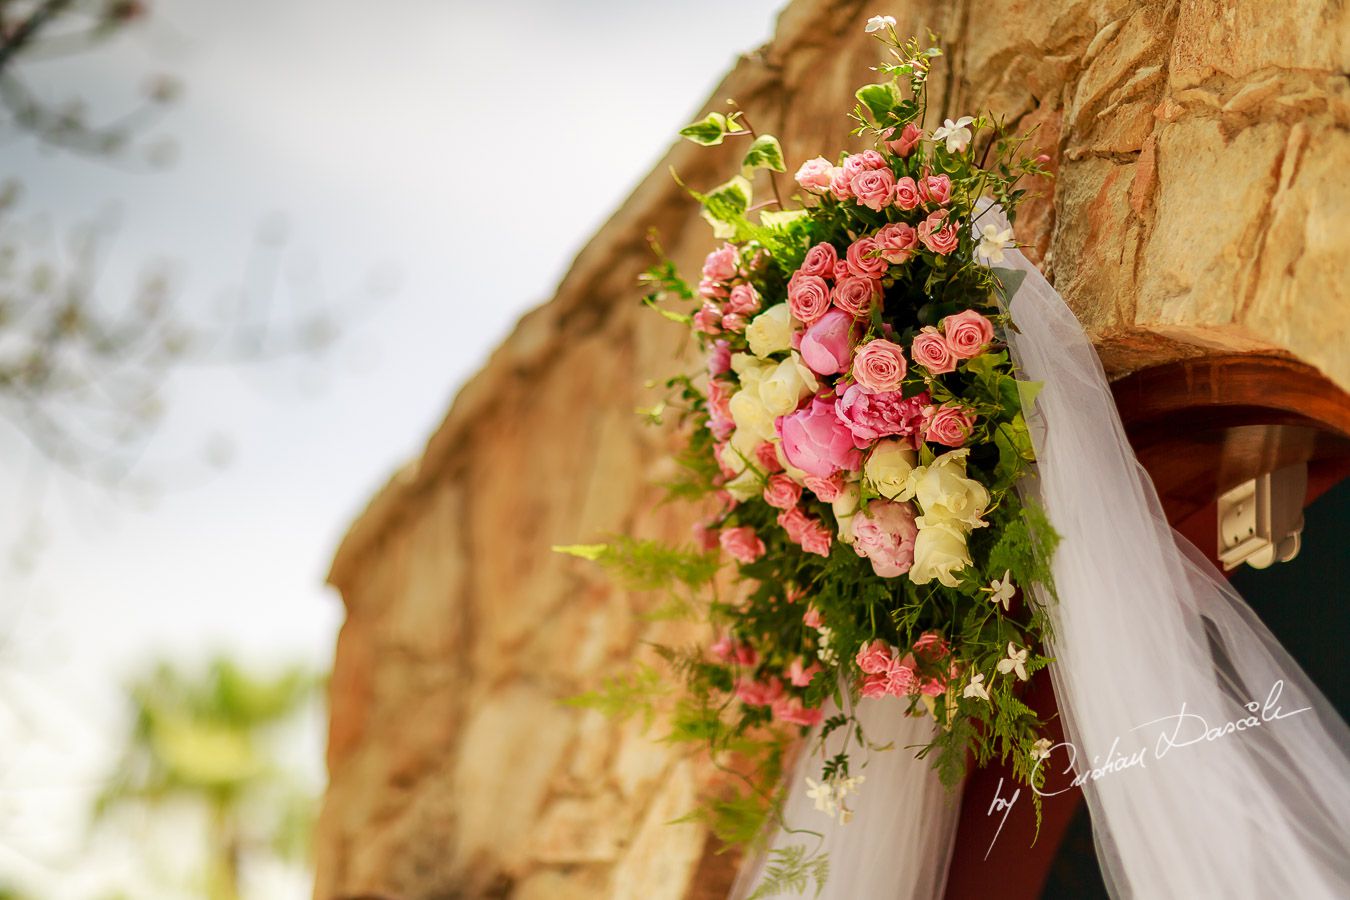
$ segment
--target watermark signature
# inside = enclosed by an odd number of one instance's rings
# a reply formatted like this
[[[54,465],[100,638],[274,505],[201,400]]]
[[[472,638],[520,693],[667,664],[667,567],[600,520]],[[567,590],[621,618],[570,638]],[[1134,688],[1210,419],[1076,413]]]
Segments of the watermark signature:
[[[1243,705],[1248,715],[1214,726],[1203,716],[1188,709],[1184,701],[1178,713],[1145,722],[1129,730],[1135,732],[1157,726],[1156,739],[1150,748],[1148,741],[1128,754],[1120,751],[1121,737],[1117,736],[1103,759],[1100,755],[1092,757],[1092,765],[1076,772],[1080,751],[1072,742],[1066,741],[1054,745],[1035,763],[1034,772],[1057,750],[1063,749],[1067,758],[1062,774],[1074,774],[1069,786],[1055,790],[1032,789],[1040,798],[1051,797],[1133,768],[1146,769],[1149,761],[1159,761],[1174,751],[1204,743],[1209,743],[1309,711],[1311,706],[1286,712],[1279,703],[1285,682],[1281,679],[1273,684],[1264,702],[1254,700]],[[1003,781],[1001,777],[986,815],[991,816],[1001,812],[1003,817],[986,853],[987,858],[1021,792],[1018,788],[1007,798],[1002,797]]]

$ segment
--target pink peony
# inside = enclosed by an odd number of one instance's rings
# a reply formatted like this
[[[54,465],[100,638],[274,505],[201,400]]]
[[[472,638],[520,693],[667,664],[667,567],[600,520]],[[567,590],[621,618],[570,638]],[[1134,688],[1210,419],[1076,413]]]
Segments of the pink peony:
[[[782,474],[776,474],[769,477],[763,495],[764,501],[771,506],[783,510],[793,509],[801,499],[802,487],[787,476]]]
[[[912,257],[918,242],[917,232],[912,226],[902,223],[892,223],[884,226],[877,232],[875,239],[879,256],[892,264],[902,264]]]
[[[940,255],[948,255],[957,248],[959,241],[959,231],[956,223],[949,220],[948,210],[943,209],[933,213],[918,225],[918,236],[921,243],[931,251]]]
[[[880,279],[885,275],[889,267],[888,261],[876,255],[878,248],[877,243],[873,237],[863,237],[853,242],[846,251],[846,265],[849,274],[875,279]]]
[[[907,364],[902,347],[886,339],[875,339],[857,349],[852,365],[853,379],[866,390],[873,393],[898,391],[907,372]]]
[[[739,268],[739,256],[736,248],[729,244],[724,244],[708,254],[703,265],[702,274],[704,278],[712,281],[725,282],[735,277]]]
[[[839,279],[831,295],[834,306],[856,319],[865,319],[870,317],[873,305],[881,300],[882,292],[881,282],[872,278],[848,275]]]
[[[721,532],[719,539],[720,546],[741,563],[748,564],[753,563],[765,554],[765,545],[749,525],[736,528],[726,529]]]
[[[836,414],[834,405],[817,397],[806,407],[776,420],[776,428],[781,438],[784,455],[790,464],[808,474],[826,478],[840,470],[857,471],[861,464],[861,454],[855,444],[852,431]]]
[[[803,623],[808,627],[815,629],[821,628],[823,624],[823,620],[818,610],[813,607],[809,607],[803,615]]]
[[[802,188],[813,194],[823,194],[829,189],[836,167],[823,157],[817,157],[803,163],[795,175],[795,179]]]
[[[853,384],[836,400],[835,410],[838,420],[845,425],[854,437],[856,446],[861,448],[883,437],[894,435],[912,435],[918,431],[922,423],[922,410],[927,401],[926,394],[905,399],[899,391],[869,393],[859,384]]]
[[[730,361],[731,355],[729,342],[723,338],[714,342],[712,350],[708,353],[708,373],[711,378],[730,371]]]
[[[950,201],[951,189],[952,185],[950,179],[946,174],[924,176],[918,183],[918,191],[921,198],[925,203],[938,206],[944,206]]]
[[[910,503],[879,500],[871,500],[865,512],[860,510],[853,518],[853,548],[860,557],[869,559],[876,575],[886,578],[902,575],[909,570],[913,562],[914,540],[917,534],[914,509]]]
[[[811,247],[806,254],[797,274],[824,277],[833,277],[834,269],[838,259],[837,249],[832,245],[825,242]]]
[[[856,657],[856,663],[864,674],[880,674],[888,672],[893,662],[893,654],[891,649],[884,641],[874,640],[861,647]]]
[[[817,519],[811,519],[810,524],[802,533],[800,543],[802,549],[806,552],[828,558],[830,554],[833,538],[832,532]]]
[[[961,447],[967,442],[976,419],[975,414],[967,407],[957,406],[944,406],[937,410],[928,421],[923,436],[924,441],[952,447]]]
[[[960,359],[968,359],[980,354],[994,339],[994,329],[991,321],[975,310],[966,310],[959,313],[942,319],[941,325],[947,343],[953,355]]]
[[[804,275],[797,273],[790,279],[788,289],[788,304],[792,316],[809,326],[821,318],[829,308],[831,300],[829,287],[825,280],[818,276]]]
[[[859,204],[879,212],[891,203],[895,182],[894,175],[888,168],[864,170],[853,177],[850,185],[851,191]]]
[[[773,717],[780,721],[809,727],[820,723],[824,717],[823,710],[816,708],[805,708],[800,698],[794,698],[780,697],[772,703]]]
[[[828,478],[823,478],[808,475],[804,479],[804,485],[814,493],[817,498],[823,502],[831,503],[842,494],[844,486],[844,479],[841,473],[836,473]]]
[[[933,374],[945,374],[955,370],[957,361],[947,342],[934,326],[925,326],[914,339],[911,346],[911,356],[914,362],[923,367]]]
[[[814,662],[807,666],[803,665],[803,661],[800,657],[793,660],[786,673],[790,683],[798,687],[805,687],[809,685],[815,674],[821,671],[821,666]]]
[[[830,309],[805,331],[800,342],[799,351],[803,361],[810,370],[821,375],[829,375],[841,372],[847,368],[858,333],[858,327],[853,317],[847,313],[836,309]]]
[[[898,139],[885,141],[887,148],[894,154],[903,158],[909,155],[922,138],[923,134],[921,129],[913,123],[909,123],[904,126]],[[893,135],[893,129],[887,134],[888,138]]]
[[[920,204],[921,199],[916,182],[910,177],[902,177],[896,182],[894,204],[902,210],[912,210]]]
[[[761,304],[759,296],[753,287],[748,284],[743,283],[735,286],[731,291],[727,306],[730,312],[748,317],[759,311]]]
[[[766,683],[745,679],[737,681],[735,689],[735,697],[747,706],[771,706],[783,693],[783,685],[779,679],[775,678]]]
[[[761,469],[767,473],[775,473],[782,470],[782,465],[778,458],[776,446],[767,441],[759,443],[755,450],[755,459]]]
[[[721,326],[722,314],[715,305],[706,304],[693,314],[693,325],[696,330],[709,334],[720,334],[722,330]]]

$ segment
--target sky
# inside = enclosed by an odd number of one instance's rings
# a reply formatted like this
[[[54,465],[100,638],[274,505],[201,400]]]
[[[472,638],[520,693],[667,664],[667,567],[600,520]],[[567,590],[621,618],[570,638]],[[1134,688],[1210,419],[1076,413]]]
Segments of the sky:
[[[184,98],[151,130],[176,144],[176,163],[165,172],[134,171],[11,140],[0,146],[0,177],[19,177],[25,193],[15,216],[60,234],[106,209],[117,208],[119,225],[100,277],[109,297],[124,296],[148,264],[171,261],[183,306],[206,313],[245,278],[260,228],[284,221],[287,240],[277,304],[318,304],[341,318],[342,334],[327,354],[258,367],[215,367],[179,373],[165,386],[169,410],[136,473],[158,487],[149,497],[105,492],[62,474],[0,420],[0,552],[0,732],[11,736],[0,749],[0,883],[20,883],[46,897],[96,897],[117,884],[148,893],[127,853],[114,839],[82,851],[82,815],[121,733],[118,683],[163,655],[190,664],[221,649],[262,666],[297,660],[326,669],[342,617],[340,601],[322,582],[338,540],[372,494],[422,447],[457,391],[526,311],[548,298],[573,256],[663,154],[737,57],[768,39],[780,0],[640,4],[615,0],[497,4],[408,0],[396,5],[330,0],[162,0],[145,23],[87,58],[33,68],[34,86],[51,99],[78,95],[114,113],[151,74],[168,71],[184,83]],[[323,723],[316,718],[296,749],[296,764],[320,785]],[[308,897],[308,885],[293,873],[272,873],[249,896]],[[229,464],[217,471],[204,460],[210,447],[228,446]]]

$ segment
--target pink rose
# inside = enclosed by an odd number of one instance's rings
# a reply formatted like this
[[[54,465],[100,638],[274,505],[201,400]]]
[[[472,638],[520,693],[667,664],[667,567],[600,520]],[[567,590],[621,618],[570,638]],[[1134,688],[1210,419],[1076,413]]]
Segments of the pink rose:
[[[923,367],[933,374],[945,374],[955,370],[957,361],[947,342],[934,326],[925,326],[914,339],[911,346],[911,356],[915,363]]]
[[[814,662],[807,666],[803,665],[803,661],[800,657],[793,660],[786,673],[791,684],[798,687],[805,687],[809,685],[815,674],[821,671],[821,666]]]
[[[697,522],[690,528],[696,545],[700,550],[706,552],[716,549],[719,545],[717,529],[710,527],[710,522]]]
[[[927,696],[938,696],[946,692],[946,686],[943,681],[936,678],[927,678],[921,684],[919,690],[920,693]]]
[[[775,473],[782,470],[782,465],[778,458],[776,446],[767,441],[759,443],[755,450],[755,458],[760,468],[767,473]]]
[[[941,206],[945,206],[950,200],[951,186],[950,178],[944,174],[939,175],[929,175],[921,178],[918,184],[918,191],[920,196],[925,203]]]
[[[821,318],[829,308],[831,300],[829,287],[824,279],[818,276],[804,275],[799,273],[793,275],[789,282],[788,291],[788,304],[792,315],[801,322],[809,325]]]
[[[763,495],[764,501],[771,506],[783,510],[793,509],[800,500],[802,488],[790,478],[783,474],[776,474],[769,477]]]
[[[886,692],[894,696],[903,697],[913,692],[916,681],[916,676],[913,667],[902,660],[895,660],[886,674]]]
[[[847,369],[859,328],[853,317],[843,311],[832,309],[823,315],[805,331],[800,342],[799,351],[803,361],[813,372],[822,375],[836,374]]]
[[[855,175],[850,185],[851,191],[859,204],[879,212],[891,202],[894,188],[894,175],[888,168],[864,170]]]
[[[717,300],[726,298],[728,294],[726,287],[722,283],[705,278],[699,281],[698,290],[699,295],[706,300]]]
[[[912,210],[920,204],[921,199],[916,182],[910,177],[903,177],[897,180],[895,191],[895,205],[903,210]]]
[[[766,683],[743,679],[737,681],[735,689],[735,697],[747,706],[771,706],[783,693],[783,686],[779,679],[775,678]]]
[[[743,283],[735,286],[731,291],[728,303],[728,308],[731,312],[744,316],[749,316],[759,311],[761,304],[759,295],[751,285]]]
[[[734,643],[730,635],[724,635],[709,647],[710,655],[715,659],[722,662],[726,662],[730,661],[733,651]]]
[[[823,620],[818,610],[813,607],[809,607],[803,615],[803,622],[808,628],[817,629],[821,628],[823,624]]]
[[[823,157],[817,157],[802,164],[794,178],[801,187],[811,193],[819,195],[824,193],[828,190],[835,171],[835,166]]]
[[[926,393],[907,399],[898,391],[875,393],[869,393],[860,384],[853,384],[834,402],[837,419],[846,426],[854,437],[856,446],[863,447],[883,437],[894,435],[911,435],[917,433],[922,423],[922,410],[927,401]]]
[[[864,674],[880,674],[888,672],[893,662],[893,654],[891,648],[884,642],[880,640],[874,640],[861,647],[856,657],[856,663]]]
[[[776,517],[779,524],[785,531],[790,539],[795,543],[800,544],[804,533],[811,523],[812,519],[805,514],[798,506],[780,512]]]
[[[922,138],[923,131],[913,123],[908,123],[904,127],[898,139],[886,141],[886,146],[892,153],[903,158],[909,155]]]
[[[920,636],[912,646],[912,651],[926,661],[933,662],[949,654],[950,650],[949,646],[943,637],[937,632],[929,631]]]
[[[822,277],[833,277],[834,269],[838,259],[837,250],[833,245],[826,243],[821,243],[810,248],[798,270],[798,274]]]
[[[856,156],[862,168],[873,170],[878,170],[889,167],[885,159],[878,151],[869,149]]]
[[[722,318],[721,323],[723,328],[727,331],[737,333],[743,332],[747,325],[747,321],[744,316],[734,313],[727,313]]]
[[[730,395],[725,384],[717,379],[709,380],[707,394],[707,406],[709,414],[709,420],[708,427],[718,441],[726,441],[735,427],[729,406]]]
[[[696,330],[709,334],[719,334],[722,330],[721,325],[723,314],[714,306],[706,304],[693,314],[693,325]]]
[[[861,693],[863,698],[878,698],[886,696],[889,692],[889,679],[885,673],[865,676]]]
[[[910,503],[879,500],[872,500],[866,510],[856,513],[853,520],[853,548],[860,557],[869,559],[876,575],[883,578],[896,577],[908,572],[913,562],[914,539],[917,534],[914,509]]]
[[[739,642],[734,645],[734,658],[737,663],[743,666],[749,667],[753,667],[757,665],[759,660],[758,654],[749,643]]]
[[[852,369],[854,380],[866,390],[873,393],[898,391],[907,372],[907,363],[901,346],[884,339],[875,339],[859,348],[853,360]]]
[[[917,232],[912,226],[902,223],[891,223],[882,227],[875,236],[878,253],[881,258],[893,264],[902,264],[912,257],[918,241]]]
[[[876,255],[878,248],[876,241],[870,237],[863,237],[853,242],[846,251],[846,264],[849,274],[868,278],[879,279],[885,275],[889,267],[888,261]]]
[[[833,536],[829,529],[822,524],[818,519],[812,519],[810,524],[802,533],[800,543],[802,549],[806,552],[828,558],[833,540]]]
[[[812,491],[819,500],[830,504],[842,494],[845,482],[843,476],[838,472],[828,478],[821,478],[816,476],[808,475],[803,479],[805,487]]]
[[[842,201],[851,199],[851,181],[857,170],[852,171],[845,165],[834,169],[830,185],[830,193],[836,199]]]
[[[873,305],[881,300],[882,292],[881,282],[876,279],[852,275],[848,275],[839,279],[831,295],[834,306],[855,319],[865,319],[870,317]]]
[[[740,562],[746,564],[753,563],[764,555],[766,549],[762,540],[755,534],[754,529],[749,526],[743,526],[738,528],[724,529],[719,536],[719,540],[721,547]]]
[[[955,222],[948,220],[949,211],[944,209],[933,213],[918,225],[918,234],[920,242],[931,251],[940,255],[948,255],[958,246],[959,240],[958,228]]]
[[[729,342],[723,338],[714,342],[713,347],[708,356],[708,373],[711,378],[730,371],[730,359],[731,355]]]
[[[823,710],[816,708],[805,708],[800,698],[790,698],[782,697],[773,702],[773,717],[780,721],[810,727],[820,723],[824,718]]]
[[[942,319],[941,326],[953,355],[960,359],[968,359],[980,354],[994,338],[994,328],[989,319],[972,308]]]
[[[702,271],[703,277],[712,281],[723,282],[728,281],[737,275],[739,267],[739,256],[735,247],[729,244],[723,245],[709,253],[705,259]]]
[[[969,437],[977,417],[968,408],[960,406],[944,406],[936,411],[927,424],[923,438],[927,442],[953,447],[962,447]]]

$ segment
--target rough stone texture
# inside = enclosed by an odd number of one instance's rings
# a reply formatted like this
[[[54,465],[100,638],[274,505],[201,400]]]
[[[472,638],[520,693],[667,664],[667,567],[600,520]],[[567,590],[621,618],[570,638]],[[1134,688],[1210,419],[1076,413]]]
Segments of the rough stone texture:
[[[649,262],[643,236],[654,226],[685,271],[694,271],[711,238],[666,172],[671,164],[696,187],[719,183],[734,166],[730,153],[678,145],[582,252],[551,302],[529,315],[461,395],[420,459],[398,474],[351,529],[330,575],[348,605],[331,684],[330,785],[318,831],[318,897],[682,898],[699,893],[699,877],[720,868],[699,826],[664,824],[688,809],[706,774],[696,762],[645,740],[638,730],[557,703],[623,665],[642,639],[694,637],[635,617],[654,599],[615,590],[582,564],[550,554],[548,547],[616,532],[682,537],[692,511],[655,507],[672,437],[639,424],[632,410],[652,401],[643,383],[680,369],[681,333],[634,303],[636,276]],[[1350,301],[1344,261],[1350,248],[1350,108],[1346,58],[1350,12],[1338,1],[910,0],[889,4],[902,32],[940,31],[950,51],[929,119],[986,109],[1037,129],[1059,178],[1026,208],[1018,230],[1091,332],[1112,375],[1183,357],[1235,350],[1292,354],[1350,389]],[[759,129],[780,134],[790,161],[852,147],[843,112],[877,54],[860,25],[876,4],[799,0],[784,10],[774,43],[743,58],[713,97],[736,96]]]

